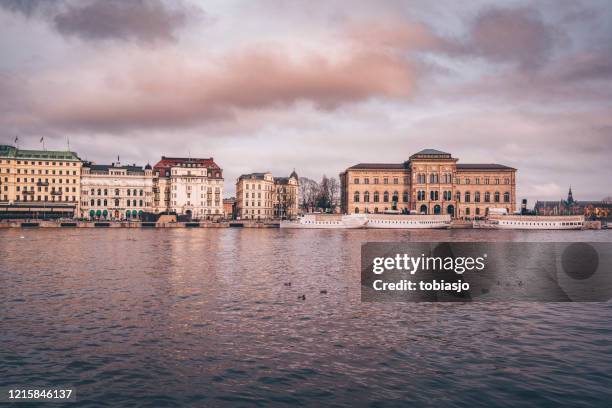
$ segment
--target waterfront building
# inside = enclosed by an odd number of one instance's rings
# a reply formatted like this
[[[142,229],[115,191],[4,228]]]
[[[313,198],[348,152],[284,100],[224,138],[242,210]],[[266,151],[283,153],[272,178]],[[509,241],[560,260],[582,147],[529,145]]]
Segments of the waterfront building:
[[[221,218],[223,214],[222,196],[223,192],[223,178],[222,169],[215,163],[213,158],[178,158],[162,156],[161,160],[154,166],[154,212],[174,212],[179,215],[186,215],[196,219],[210,219]]]
[[[533,209],[537,215],[544,215],[548,216],[557,215],[583,215],[588,218],[612,220],[612,203],[604,201],[580,201],[574,200],[571,186],[568,191],[568,195],[565,200],[561,199],[557,201],[537,201]]]
[[[83,216],[91,218],[103,218],[119,220],[126,219],[137,219],[142,218],[143,213],[152,212],[153,208],[153,168],[148,164],[144,167],[133,165],[122,165],[118,162],[110,165],[99,165],[91,163],[84,163],[82,170],[81,185],[81,206]]]
[[[426,149],[412,155],[403,163],[362,163],[352,166],[340,174],[342,211],[347,214],[393,212],[401,213],[448,214],[456,218],[481,218],[487,215],[490,208],[504,208],[509,213],[516,211],[516,169],[500,164],[462,164],[448,153],[433,149]]]
[[[283,219],[287,218],[291,219],[296,217],[298,212],[298,202],[299,178],[294,170],[288,177],[274,177],[270,172],[245,174],[241,175],[238,179],[236,185],[236,215],[242,219],[257,219],[257,220],[278,218]]]
[[[75,152],[67,151],[29,150],[19,149],[13,146],[0,145],[0,218],[62,218],[80,216],[80,182],[82,162]]]

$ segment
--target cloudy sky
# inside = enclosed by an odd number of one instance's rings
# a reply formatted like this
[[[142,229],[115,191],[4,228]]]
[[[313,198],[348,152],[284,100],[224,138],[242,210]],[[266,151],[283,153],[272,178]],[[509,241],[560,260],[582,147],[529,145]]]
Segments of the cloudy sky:
[[[21,148],[39,148],[42,135],[48,149],[65,149],[66,138],[81,157],[107,164],[120,155],[123,162],[153,165],[162,155],[213,157],[225,170],[227,193],[234,193],[234,180],[240,173],[269,170],[283,176],[294,168],[301,175],[317,179],[323,174],[334,175],[357,162],[402,162],[419,149],[434,148],[450,152],[462,162],[497,162],[518,168],[518,196],[531,199],[557,199],[565,195],[571,183],[576,199],[599,199],[612,193],[612,6],[609,1],[470,1],[390,1],[180,0],[0,0],[0,143],[11,145],[18,134]]]

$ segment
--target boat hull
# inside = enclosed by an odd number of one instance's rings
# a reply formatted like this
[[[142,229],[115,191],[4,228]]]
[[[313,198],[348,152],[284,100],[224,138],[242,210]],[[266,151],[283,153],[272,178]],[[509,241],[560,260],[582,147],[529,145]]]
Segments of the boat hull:
[[[446,229],[450,227],[451,219],[449,215],[396,215],[366,214],[365,216],[367,220],[366,228],[371,229]]]
[[[475,228],[521,230],[580,230],[584,228],[584,217],[580,216],[499,216],[474,225]]]
[[[367,222],[366,217],[356,217],[333,215],[307,215],[302,217],[297,221],[284,221],[280,223],[280,228],[305,229],[353,229],[364,228]]]

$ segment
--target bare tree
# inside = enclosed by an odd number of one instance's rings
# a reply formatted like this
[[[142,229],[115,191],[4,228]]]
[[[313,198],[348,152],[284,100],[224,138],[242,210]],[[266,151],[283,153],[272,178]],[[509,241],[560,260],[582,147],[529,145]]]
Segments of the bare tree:
[[[340,193],[340,185],[339,180],[333,177],[329,179],[328,187],[329,191],[329,196],[330,206],[332,210],[333,213],[335,211],[334,210],[338,204],[338,200]]]
[[[305,177],[299,178],[299,188],[301,200],[300,206],[301,206],[304,212],[310,212],[314,211],[316,207],[316,203],[319,192],[319,187],[316,181],[309,179]]]

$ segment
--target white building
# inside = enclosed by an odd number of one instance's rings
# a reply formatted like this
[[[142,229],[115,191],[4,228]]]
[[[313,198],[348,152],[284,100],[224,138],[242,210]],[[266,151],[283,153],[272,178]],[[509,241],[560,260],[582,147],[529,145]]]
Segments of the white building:
[[[83,217],[94,218],[119,219],[133,219],[140,218],[144,212],[153,212],[153,170],[149,164],[144,168],[137,166],[121,166],[118,162],[111,165],[99,165],[87,163],[82,167],[81,180],[81,205]]]
[[[224,180],[222,174],[222,169],[214,162],[213,158],[180,158],[162,157],[161,161],[154,166],[155,186],[154,206],[156,212],[174,212],[180,215],[188,215],[195,219],[213,219],[223,217],[223,205],[222,200]]]
[[[299,179],[297,174],[294,170],[289,177],[274,177],[270,172],[245,174],[241,175],[238,179],[236,185],[236,203],[237,217],[244,219],[257,219],[255,220],[295,218],[298,212],[298,201]]]

